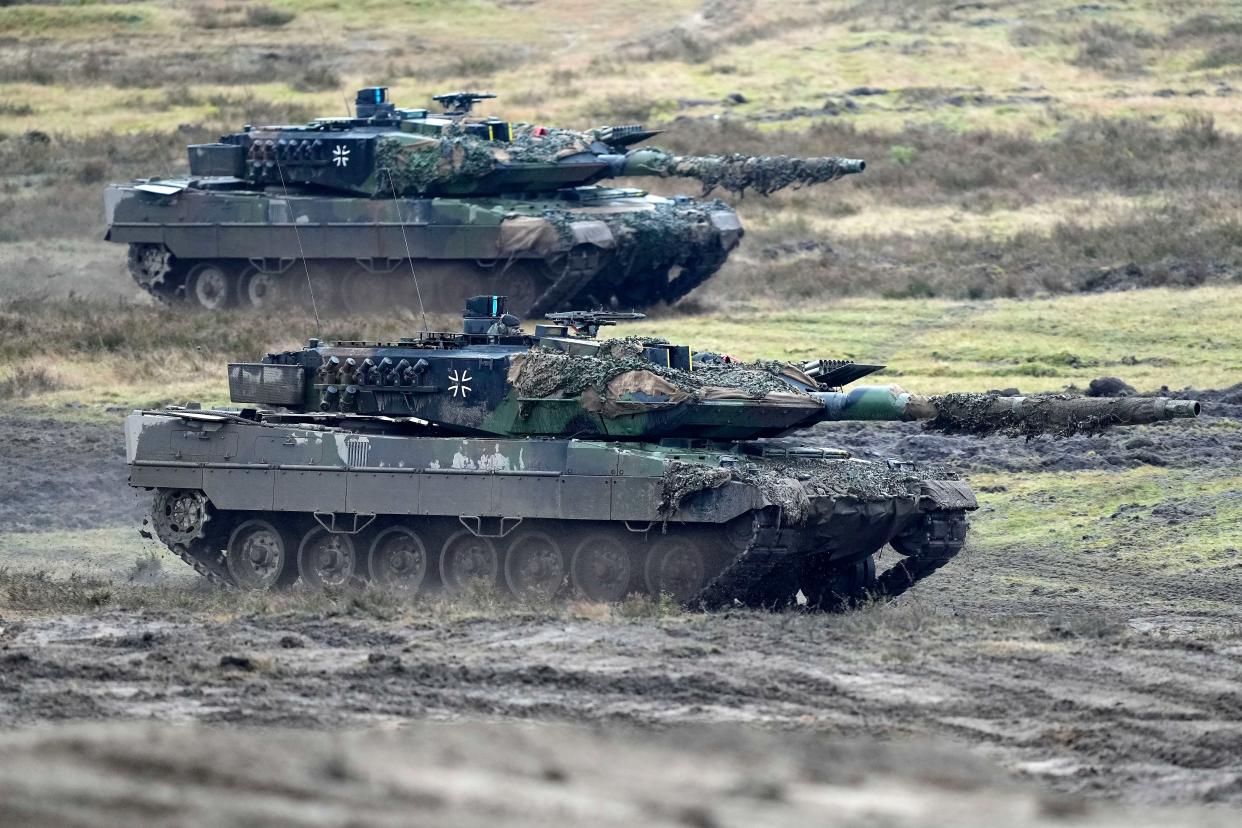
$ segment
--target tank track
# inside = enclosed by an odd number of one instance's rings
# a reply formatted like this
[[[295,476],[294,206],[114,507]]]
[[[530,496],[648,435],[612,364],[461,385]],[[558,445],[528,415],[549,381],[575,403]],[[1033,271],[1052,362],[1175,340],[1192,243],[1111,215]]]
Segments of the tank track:
[[[774,609],[792,603],[794,594],[799,588],[827,595],[826,584],[799,583],[798,557],[781,542],[780,528],[761,517],[745,549],[712,580],[694,601],[709,610],[720,609],[732,604],[758,608]],[[921,525],[903,534],[893,546],[905,559],[877,577],[857,584],[856,594],[840,596],[837,601],[812,601],[812,609],[846,608],[868,597],[887,602],[903,594],[952,560],[963,549],[967,527],[965,511],[952,510],[927,513]],[[836,568],[835,572],[845,572],[854,566],[855,561]],[[822,578],[831,579],[835,570],[828,570]]]
[[[952,560],[963,548],[967,531],[965,511],[934,511],[926,514],[922,525],[906,532],[894,539],[893,546],[900,553],[907,557],[878,577],[875,593],[887,600],[899,596]]]
[[[174,498],[179,494],[195,494],[173,490],[157,490],[154,495],[149,523],[164,546],[214,585],[228,586],[233,584],[233,579],[224,563],[223,548],[232,529],[231,522],[200,495],[198,497],[202,503],[201,518],[188,526],[172,526],[169,519],[163,512],[168,499]]]
[[[619,308],[638,309],[661,302],[675,302],[715,274],[725,259],[693,266],[665,283],[665,271],[651,271],[620,279],[599,261],[570,259],[553,272],[540,271],[538,267],[513,271],[514,282],[490,285],[491,272],[471,260],[415,261],[415,272],[427,275],[429,284],[423,287],[429,297],[440,295],[435,267],[442,266],[472,269],[468,290],[505,293],[514,299],[514,310],[528,319],[537,319],[547,312],[613,303]],[[136,285],[164,305],[197,305],[187,289],[187,279],[195,266],[218,263],[231,282],[226,307],[251,307],[243,289],[245,264],[242,260],[220,259],[179,260],[160,245],[133,244],[128,252],[128,269]],[[340,310],[346,277],[351,271],[349,263],[342,263],[327,297],[317,297],[328,313]],[[287,294],[277,301],[308,302],[301,294],[301,265],[297,262],[284,272],[294,274],[282,284]],[[379,275],[392,277],[391,290],[403,290],[410,271],[409,259]],[[412,296],[392,299],[415,308]],[[427,310],[456,310],[456,306],[441,308],[433,303]],[[321,265],[312,260],[311,269]],[[382,301],[375,306],[388,306]]]
[[[180,544],[170,547],[171,551],[188,564],[199,574],[208,580],[213,586],[228,587],[236,586],[224,563],[223,554],[220,550],[221,544],[212,543],[205,539],[197,539],[187,544]]]
[[[888,601],[900,596],[952,560],[962,550],[966,532],[965,511],[930,512],[921,524],[894,539],[894,546],[905,558],[876,578],[873,565],[862,568],[870,574],[860,578],[852,575],[863,562],[870,563],[872,553],[824,569],[816,581],[809,580],[800,565],[803,558],[787,545],[789,534],[781,531],[779,514],[758,513],[748,539],[699,593],[685,601],[688,606],[717,610],[733,606],[779,610],[794,605],[797,591],[810,595],[808,609],[843,610],[869,599]],[[213,511],[196,536],[186,542],[165,543],[166,547],[215,587],[232,588],[237,585],[225,561],[225,548],[238,515]],[[844,577],[849,587],[838,595],[832,582]],[[719,537],[706,534],[719,549]],[[636,560],[639,572],[643,564]]]

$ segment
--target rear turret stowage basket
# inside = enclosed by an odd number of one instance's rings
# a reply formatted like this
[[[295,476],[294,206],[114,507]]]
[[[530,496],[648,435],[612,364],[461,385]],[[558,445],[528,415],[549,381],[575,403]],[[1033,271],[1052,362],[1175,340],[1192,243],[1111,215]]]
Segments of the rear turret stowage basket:
[[[305,369],[299,365],[285,365],[258,363],[230,363],[228,367],[230,397],[233,402],[244,403],[261,403],[279,405],[297,405],[303,403]]]

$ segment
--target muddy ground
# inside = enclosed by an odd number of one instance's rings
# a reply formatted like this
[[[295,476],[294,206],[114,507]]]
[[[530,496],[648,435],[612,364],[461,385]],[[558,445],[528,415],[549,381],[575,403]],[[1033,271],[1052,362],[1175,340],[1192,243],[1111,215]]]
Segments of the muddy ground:
[[[296,824],[338,824],[346,811],[380,823],[418,806],[447,824],[511,821],[572,824],[586,807],[612,823],[750,824],[840,813],[849,825],[880,817],[887,824],[1026,824],[1123,819],[1121,808],[1168,806],[1141,819],[1203,825],[1202,806],[1224,824],[1242,799],[1242,566],[1154,575],[1126,571],[1105,555],[1077,561],[971,545],[957,560],[897,602],[841,616],[783,613],[670,614],[653,607],[513,607],[491,599],[410,606],[383,594],[245,599],[213,593],[176,563],[143,587],[118,570],[115,583],[43,581],[17,565],[0,576],[0,726],[0,821],[84,822],[104,804],[186,823],[200,822],[222,791],[242,790],[226,804],[253,819],[277,812]],[[812,437],[872,456],[944,461],[965,472],[1074,470],[1142,465],[1236,467],[1242,460],[1242,431],[1220,426],[1242,419],[1242,389],[1191,393],[1206,404],[1200,421],[1145,427],[1056,442],[938,436],[909,425],[820,427]],[[10,412],[1,424],[0,546],[29,541],[31,533],[136,526],[142,509],[125,484],[119,419],[80,421]],[[996,591],[997,572],[1087,583],[1092,589]],[[424,720],[587,725],[588,731],[434,726]],[[360,729],[399,730],[395,735],[338,735]],[[291,807],[313,793],[319,810]],[[211,726],[212,730],[168,730],[165,724]],[[119,731],[82,725],[113,722]]]

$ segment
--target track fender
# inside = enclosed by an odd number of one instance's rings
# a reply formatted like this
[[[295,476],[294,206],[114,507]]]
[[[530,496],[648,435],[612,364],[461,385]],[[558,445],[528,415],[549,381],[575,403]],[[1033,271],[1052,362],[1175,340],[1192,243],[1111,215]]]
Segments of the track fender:
[[[951,510],[963,510],[970,511],[978,508],[977,500],[973,492],[965,482],[951,480],[929,480],[922,483],[919,502],[922,511]]]

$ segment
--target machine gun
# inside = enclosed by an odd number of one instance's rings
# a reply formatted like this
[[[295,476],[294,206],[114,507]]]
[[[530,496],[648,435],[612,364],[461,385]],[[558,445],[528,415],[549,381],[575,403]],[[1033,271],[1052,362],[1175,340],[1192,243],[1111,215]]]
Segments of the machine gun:
[[[614,312],[602,311],[573,311],[544,314],[546,318],[559,325],[563,325],[573,329],[581,335],[592,338],[596,337],[600,327],[616,325],[618,321],[628,321],[645,319],[645,314],[633,312]]]
[[[458,91],[432,96],[432,99],[441,104],[444,108],[446,114],[466,114],[472,111],[474,104],[482,100],[491,99],[496,97],[495,93],[466,91]]]

